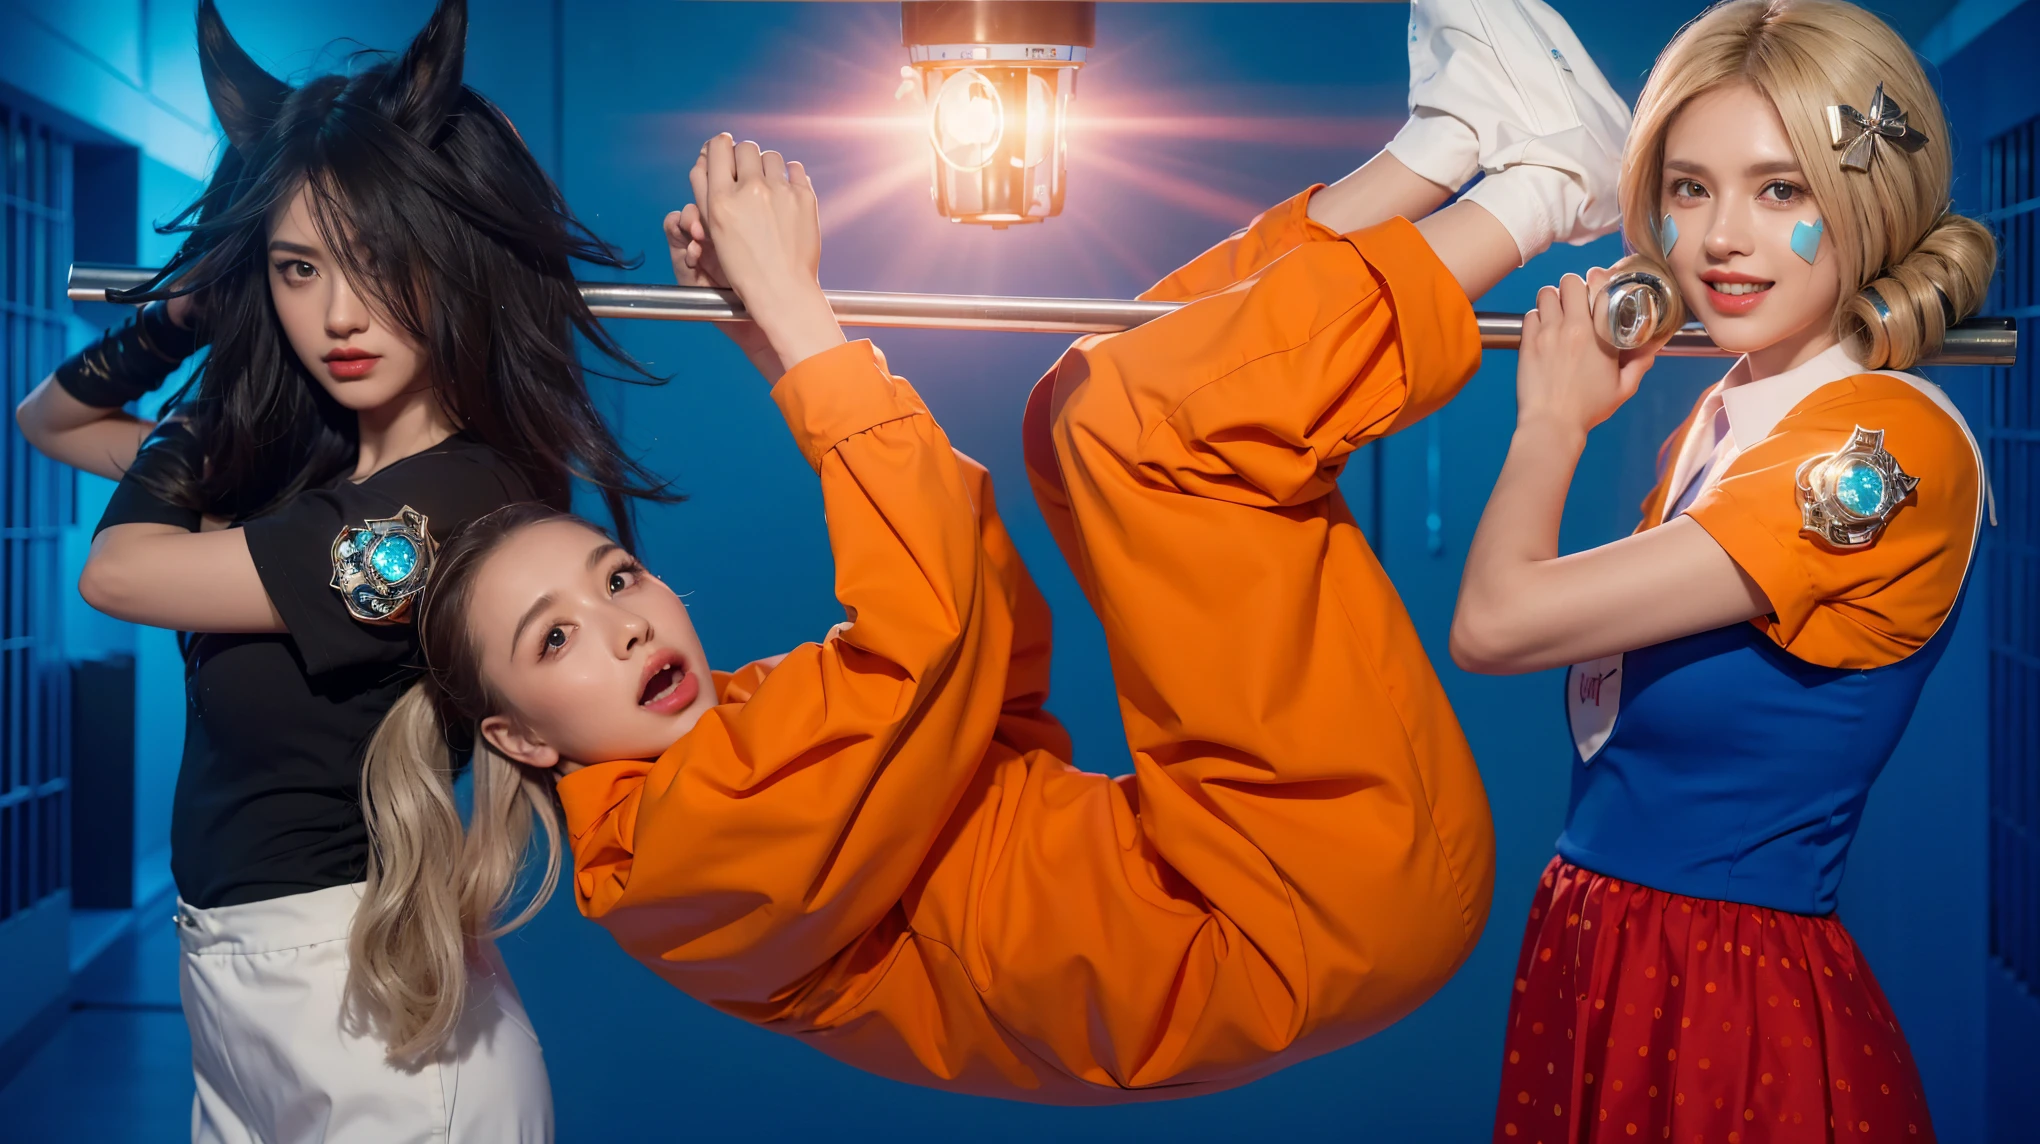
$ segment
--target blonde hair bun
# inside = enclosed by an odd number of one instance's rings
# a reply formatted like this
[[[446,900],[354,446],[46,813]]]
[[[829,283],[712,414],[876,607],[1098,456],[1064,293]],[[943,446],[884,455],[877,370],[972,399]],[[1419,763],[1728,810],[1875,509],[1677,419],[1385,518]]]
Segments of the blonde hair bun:
[[[1842,329],[1857,357],[1871,368],[1907,369],[1940,349],[1948,325],[1976,312],[1984,301],[1996,256],[1995,240],[1987,228],[1972,219],[1950,213],[1937,221],[1917,245],[1875,277],[1861,292],[1843,302]]]

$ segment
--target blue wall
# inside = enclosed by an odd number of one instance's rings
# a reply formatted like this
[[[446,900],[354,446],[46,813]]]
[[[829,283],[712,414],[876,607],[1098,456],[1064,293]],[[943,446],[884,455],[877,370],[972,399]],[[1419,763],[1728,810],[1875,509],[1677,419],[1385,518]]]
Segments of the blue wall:
[[[902,58],[895,4],[682,3],[656,0],[476,0],[468,79],[504,106],[597,233],[648,257],[635,280],[669,281],[658,220],[688,199],[685,172],[704,136],[726,128],[804,159],[822,191],[829,287],[1124,296],[1308,182],[1335,178],[1371,154],[1402,120],[1405,73],[1402,5],[1100,5],[1098,47],[1078,83],[1066,214],[1044,225],[996,233],[943,223],[928,205],[920,121],[890,96]],[[678,1133],[858,1136],[964,1130],[988,1140],[1054,1133],[1073,1139],[1358,1133],[1417,1139],[1476,1139],[1489,1127],[1502,1018],[1530,888],[1560,826],[1569,754],[1555,676],[1472,678],[1451,668],[1443,646],[1461,561],[1513,426],[1513,354],[1496,353],[1458,401],[1426,425],[1382,445],[1378,548],[1432,650],[1482,764],[1496,816],[1500,878],[1489,932],[1467,967],[1429,1006],[1377,1038],[1230,1093],[1190,1102],[1077,1112],[946,1096],[874,1079],[699,1006],[658,983],[562,901],[504,947],[548,1052],[564,1139]],[[726,667],[819,636],[839,618],[815,485],[749,366],[710,328],[616,322],[625,346],[672,381],[660,388],[599,383],[606,406],[646,460],[692,497],[687,504],[643,513],[646,558],[688,597],[712,657]],[[1905,744],[1871,805],[1843,906],[1911,1034],[1946,1139],[1981,1136],[1983,1054],[1982,609],[1972,604]],[[1012,531],[1057,611],[1054,708],[1072,728],[1083,766],[1120,772],[1126,761],[1100,635],[1025,493],[1015,427],[1027,388],[1064,344],[1054,337],[880,330],[873,337],[923,392],[958,445],[992,468]],[[73,113],[131,140],[160,129],[163,172],[200,173],[207,143],[183,138],[203,116],[182,3],[44,0],[27,19],[0,8],[0,79],[56,100],[74,82],[4,45],[27,23],[132,75],[141,110]],[[1583,548],[1628,532],[1657,447],[1722,363],[1668,362],[1591,442],[1565,522],[1565,544]],[[221,0],[231,27],[279,72],[309,67],[336,38],[397,47],[424,18],[425,0],[304,6]],[[1699,3],[1617,4],[1558,3],[1618,88],[1633,97],[1656,52]],[[1482,309],[1525,310],[1537,286],[1620,253],[1610,240],[1546,255],[1496,289]],[[1947,4],[1892,5],[1902,31],[1922,36]],[[1976,419],[1978,386],[1952,370],[1941,378]],[[1425,476],[1433,448],[1441,478],[1432,497]]]

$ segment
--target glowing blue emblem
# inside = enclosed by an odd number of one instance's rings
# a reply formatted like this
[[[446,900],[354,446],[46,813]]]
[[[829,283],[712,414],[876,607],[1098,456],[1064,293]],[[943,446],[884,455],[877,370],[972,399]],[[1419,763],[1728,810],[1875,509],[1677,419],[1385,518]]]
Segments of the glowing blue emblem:
[[[369,554],[369,565],[389,584],[398,584],[409,578],[418,567],[418,548],[410,539],[401,534],[391,534],[376,542]]]
[[[341,596],[351,616],[365,623],[394,623],[406,619],[412,601],[428,582],[436,545],[429,531],[427,518],[406,504],[396,516],[343,527],[331,546],[333,574],[330,584]]]
[[[1881,507],[1886,484],[1881,474],[1866,461],[1856,460],[1847,464],[1836,478],[1835,494],[1841,505],[1856,515],[1867,517],[1875,514]]]
[[[1802,511],[1802,531],[1836,548],[1847,549],[1869,546],[1920,482],[1906,473],[1894,457],[1883,448],[1883,430],[1865,430],[1858,425],[1841,451],[1814,457],[1801,464],[1796,475],[1797,493]]]

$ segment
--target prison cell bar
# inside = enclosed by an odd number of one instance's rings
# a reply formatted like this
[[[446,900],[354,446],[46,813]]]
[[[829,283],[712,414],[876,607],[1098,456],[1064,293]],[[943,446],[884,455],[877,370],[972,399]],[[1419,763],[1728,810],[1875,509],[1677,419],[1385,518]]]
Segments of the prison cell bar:
[[[1102,299],[981,296],[827,290],[823,292],[844,326],[1083,334],[1115,332],[1132,328],[1176,310],[1180,303]],[[579,287],[593,314],[599,317],[692,321],[743,320],[745,313],[732,292],[706,288],[583,282]],[[2016,362],[2018,334],[2014,319],[1978,316],[1948,328],[1941,350],[1920,363],[1932,365],[2010,365]],[[145,268],[76,263],[71,269],[67,293],[73,301],[105,301],[107,292],[128,289],[149,281],[156,272]],[[1475,315],[1484,349],[1517,349],[1521,340],[1522,315],[1480,311]],[[1676,333],[1661,352],[1668,356],[1734,356],[1714,344],[1696,321]]]

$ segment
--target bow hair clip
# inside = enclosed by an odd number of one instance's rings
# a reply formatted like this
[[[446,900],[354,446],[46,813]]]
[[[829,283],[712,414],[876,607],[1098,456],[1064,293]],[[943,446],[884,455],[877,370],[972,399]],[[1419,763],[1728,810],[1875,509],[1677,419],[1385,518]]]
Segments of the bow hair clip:
[[[1882,82],[1877,85],[1867,115],[1848,105],[1832,105],[1826,108],[1833,147],[1845,151],[1840,162],[1843,169],[1866,173],[1879,140],[1888,140],[1909,153],[1917,152],[1928,142],[1927,136],[1921,130],[1908,126],[1905,111],[1886,96]]]

